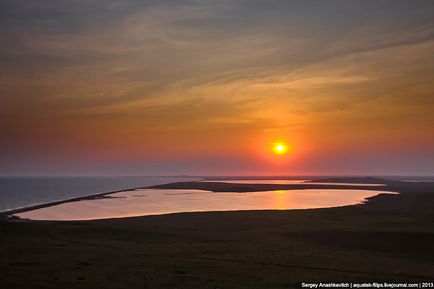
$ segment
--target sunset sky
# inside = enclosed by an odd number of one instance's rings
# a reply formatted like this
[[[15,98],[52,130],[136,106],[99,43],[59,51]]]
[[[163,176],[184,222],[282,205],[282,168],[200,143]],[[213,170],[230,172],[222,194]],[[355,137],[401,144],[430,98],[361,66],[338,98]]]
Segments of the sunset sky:
[[[205,0],[176,1],[62,0],[0,0],[0,175],[164,175],[185,174],[208,175],[410,174],[434,175],[434,1],[410,0],[371,1]],[[286,154],[274,154],[271,145],[281,141],[289,146]]]

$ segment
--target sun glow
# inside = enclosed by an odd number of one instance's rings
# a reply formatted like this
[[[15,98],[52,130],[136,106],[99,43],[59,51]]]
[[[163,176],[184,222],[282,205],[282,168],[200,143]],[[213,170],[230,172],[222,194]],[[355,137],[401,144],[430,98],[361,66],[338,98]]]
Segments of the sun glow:
[[[288,151],[288,147],[285,143],[279,142],[275,143],[273,143],[273,152],[276,154],[282,155],[287,153]]]

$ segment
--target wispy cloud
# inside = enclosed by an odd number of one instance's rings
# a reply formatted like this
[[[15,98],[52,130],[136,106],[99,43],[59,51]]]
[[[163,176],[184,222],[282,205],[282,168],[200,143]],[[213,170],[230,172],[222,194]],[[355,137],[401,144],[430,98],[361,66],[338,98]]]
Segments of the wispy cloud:
[[[0,146],[11,148],[18,142],[31,144],[36,135],[52,136],[62,142],[85,139],[96,146],[109,137],[119,135],[146,146],[146,142],[140,135],[149,134],[156,139],[169,138],[180,143],[180,147],[195,147],[194,143],[182,136],[193,132],[206,138],[208,130],[218,131],[217,136],[236,139],[236,135],[284,134],[291,133],[308,141],[327,134],[348,135],[348,140],[360,130],[376,130],[379,134],[394,131],[388,138],[403,134],[390,127],[403,119],[415,127],[427,129],[434,121],[431,111],[434,106],[432,85],[434,41],[433,3],[426,1],[329,1],[325,2],[237,0],[209,1],[118,1],[112,0],[90,1],[29,1],[0,0],[0,34],[2,41],[0,56],[1,133],[10,135]],[[428,140],[418,132],[414,143]],[[403,130],[411,136],[414,130],[408,126]],[[163,131],[174,133],[163,137]],[[335,137],[344,143],[343,137]]]

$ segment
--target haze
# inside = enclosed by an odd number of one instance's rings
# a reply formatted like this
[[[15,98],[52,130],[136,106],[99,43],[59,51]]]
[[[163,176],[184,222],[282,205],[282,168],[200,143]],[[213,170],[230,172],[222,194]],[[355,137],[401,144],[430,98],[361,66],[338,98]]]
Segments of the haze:
[[[239,0],[203,1],[25,0],[0,0],[0,160],[0,175],[94,175],[98,174],[141,175],[182,174],[229,175],[378,174],[399,174],[426,175],[434,173],[434,1],[315,1]],[[290,153],[280,158],[270,153],[270,143],[283,140],[291,148]]]

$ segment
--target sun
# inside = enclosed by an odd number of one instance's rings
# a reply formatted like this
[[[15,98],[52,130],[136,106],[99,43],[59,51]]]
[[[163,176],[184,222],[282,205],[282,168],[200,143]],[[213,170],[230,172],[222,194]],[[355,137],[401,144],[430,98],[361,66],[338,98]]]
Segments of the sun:
[[[277,143],[273,143],[273,151],[275,154],[282,155],[287,153],[288,151],[288,145],[284,144],[286,143],[279,142],[275,142]]]

